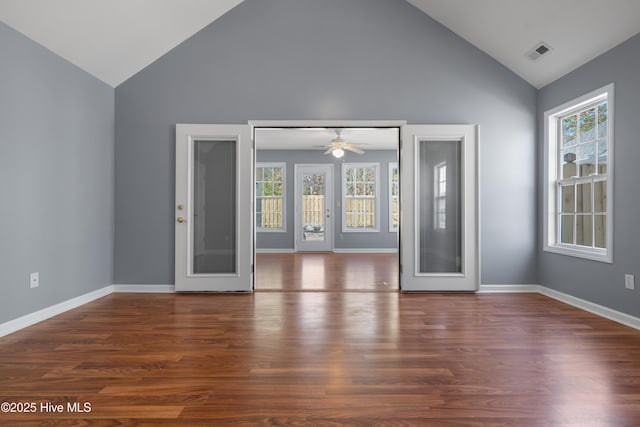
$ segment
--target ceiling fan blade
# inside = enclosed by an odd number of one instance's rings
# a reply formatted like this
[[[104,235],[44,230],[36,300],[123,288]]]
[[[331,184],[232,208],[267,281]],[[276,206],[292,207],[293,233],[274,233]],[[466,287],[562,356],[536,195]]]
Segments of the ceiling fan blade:
[[[363,154],[366,152],[359,148],[351,145],[346,145],[342,147],[344,150],[348,150],[358,154]]]
[[[326,152],[325,150],[324,154],[328,154],[332,152],[332,151],[336,148],[333,147],[329,148]]]

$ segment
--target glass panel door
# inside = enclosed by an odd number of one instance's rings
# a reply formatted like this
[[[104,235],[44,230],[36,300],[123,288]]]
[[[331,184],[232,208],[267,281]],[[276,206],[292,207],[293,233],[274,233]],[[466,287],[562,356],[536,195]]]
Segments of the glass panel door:
[[[333,226],[332,203],[332,165],[296,165],[296,251],[329,251],[333,250],[332,232]]]
[[[253,287],[253,220],[251,212],[253,181],[252,147],[249,126],[227,125],[176,125],[176,176],[175,283],[176,291],[251,291]]]
[[[401,286],[402,291],[476,291],[479,285],[477,224],[476,155],[476,127],[471,125],[404,125],[403,130],[403,143],[401,149],[402,196],[401,263],[402,267]]]

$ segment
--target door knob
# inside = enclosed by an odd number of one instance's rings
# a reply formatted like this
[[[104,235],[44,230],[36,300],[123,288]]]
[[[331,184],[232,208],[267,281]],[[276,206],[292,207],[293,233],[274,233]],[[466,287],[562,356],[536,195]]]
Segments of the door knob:
[[[177,218],[177,221],[178,223],[182,223],[186,222],[185,218],[181,216]]]

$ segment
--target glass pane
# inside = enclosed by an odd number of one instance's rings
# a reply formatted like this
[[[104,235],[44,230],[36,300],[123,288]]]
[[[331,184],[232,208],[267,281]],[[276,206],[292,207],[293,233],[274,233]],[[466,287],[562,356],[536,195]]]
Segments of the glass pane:
[[[264,177],[264,181],[271,181],[273,178],[273,168],[272,168],[266,167],[268,168],[263,168]]]
[[[564,186],[562,188],[562,201],[561,212],[566,213],[575,213],[575,187],[572,183],[572,185]]]
[[[398,199],[397,197],[393,197],[392,202],[392,223],[393,227],[398,227],[399,218],[398,211]]]
[[[591,190],[592,186],[591,183],[583,183],[581,184],[577,184],[576,189],[576,212],[581,213],[585,213],[592,212],[592,201],[591,199],[592,195]]]
[[[257,199],[256,202],[256,225],[259,227],[264,227],[263,214],[263,200],[261,199]]]
[[[574,215],[562,215],[560,225],[560,237],[561,243],[574,244]]]
[[[303,173],[303,186],[302,209],[301,213],[302,217],[303,236],[303,240],[308,241],[321,241],[325,240],[325,186],[326,178],[323,173]]]
[[[580,113],[580,143],[582,143],[595,140],[596,134],[596,112],[595,107],[584,112]]]
[[[594,218],[595,244],[594,242],[595,247],[602,248],[606,248],[606,215],[595,215]]]
[[[460,141],[425,141],[419,141],[418,185],[419,189],[417,204],[419,208],[418,217],[418,268],[420,273],[462,273],[462,242],[461,201],[462,192],[461,185],[461,166]],[[434,182],[440,178],[439,167],[443,167],[443,175],[444,186],[441,197],[437,194],[439,189],[439,182]]]
[[[575,146],[574,147],[562,150],[561,152],[562,160],[562,170],[561,172],[562,178],[568,178],[572,177],[577,176],[577,172],[576,163],[577,156],[576,152],[577,150]]]
[[[366,195],[369,196],[374,196],[375,194],[375,184],[371,183],[366,185]]]
[[[351,182],[347,182],[346,187],[346,195],[349,196],[353,196],[355,191],[354,184]]]
[[[562,120],[562,147],[567,147],[576,144],[577,128],[577,116],[573,115]]]
[[[223,274],[236,273],[236,141],[195,141],[194,146],[193,199],[192,226],[192,266],[191,270],[193,274]]]
[[[577,160],[579,167],[579,176],[587,176],[591,175],[595,173],[595,142],[591,142],[586,144],[578,146]]]
[[[608,138],[608,105],[606,102],[598,106],[598,138]]]
[[[365,178],[367,182],[371,183],[375,181],[375,169],[373,168],[367,168],[365,174]]]
[[[608,169],[607,165],[608,165],[608,139],[603,139],[598,142],[598,174],[606,174]]]
[[[578,215],[576,218],[576,244],[584,246],[593,246],[593,241],[592,237],[593,229],[593,220],[591,215]]]
[[[606,188],[607,186],[606,181],[598,181],[594,183],[594,212],[606,212]]]

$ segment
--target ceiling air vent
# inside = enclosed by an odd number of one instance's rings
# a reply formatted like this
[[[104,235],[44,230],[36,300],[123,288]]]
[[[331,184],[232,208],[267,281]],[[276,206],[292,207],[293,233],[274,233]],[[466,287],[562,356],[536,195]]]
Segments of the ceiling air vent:
[[[540,43],[536,45],[533,49],[526,53],[526,56],[530,59],[534,61],[538,59],[542,56],[550,52],[552,49],[549,45],[544,42],[540,42]]]

